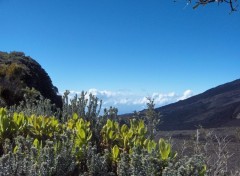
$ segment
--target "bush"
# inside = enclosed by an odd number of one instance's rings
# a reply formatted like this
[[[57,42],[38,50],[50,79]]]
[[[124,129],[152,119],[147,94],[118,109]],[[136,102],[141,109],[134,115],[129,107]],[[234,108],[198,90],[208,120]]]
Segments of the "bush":
[[[0,110],[0,155],[0,175],[123,175],[160,175],[204,175],[206,172],[205,162],[203,157],[194,155],[191,157],[178,158],[176,152],[172,151],[172,147],[167,140],[161,139],[157,142],[152,139],[152,133],[149,132],[143,120],[131,119],[128,124],[119,124],[115,109],[106,110],[103,116],[99,116],[99,102],[97,98],[91,95],[89,100],[85,99],[85,93],[83,92],[80,98],[75,97],[69,105],[67,94],[65,96],[65,101],[63,110],[57,113],[57,118],[53,116],[56,112],[52,111],[52,105],[46,100],[36,101],[30,106],[28,103],[13,107],[8,111],[2,107]],[[41,115],[39,110],[43,110]],[[111,118],[108,118],[110,114]]]

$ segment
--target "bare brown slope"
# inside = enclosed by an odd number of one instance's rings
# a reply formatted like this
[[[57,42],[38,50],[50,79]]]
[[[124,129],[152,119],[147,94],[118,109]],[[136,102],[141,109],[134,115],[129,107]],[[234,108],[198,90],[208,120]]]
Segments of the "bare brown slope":
[[[181,101],[165,106],[155,109],[162,114],[161,121],[163,122],[159,125],[159,129],[164,130],[175,130],[190,129],[194,129],[200,125],[206,128],[212,128],[226,126],[240,126],[240,119],[238,120],[236,119],[240,117],[240,79],[227,83],[211,89],[201,94],[197,95],[185,100]]]

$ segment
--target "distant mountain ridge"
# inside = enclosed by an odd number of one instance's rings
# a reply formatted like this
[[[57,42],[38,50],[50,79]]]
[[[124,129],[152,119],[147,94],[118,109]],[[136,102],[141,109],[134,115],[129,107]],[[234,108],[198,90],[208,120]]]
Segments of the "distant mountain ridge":
[[[211,128],[229,126],[240,126],[240,79],[224,84],[208,90],[203,93],[181,101],[155,109],[162,114],[160,121],[162,122],[159,126],[159,130],[173,130],[194,129],[200,126],[204,128]]]

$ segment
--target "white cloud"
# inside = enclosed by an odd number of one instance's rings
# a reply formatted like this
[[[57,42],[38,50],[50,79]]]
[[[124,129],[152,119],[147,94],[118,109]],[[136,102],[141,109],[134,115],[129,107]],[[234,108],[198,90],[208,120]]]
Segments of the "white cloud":
[[[193,94],[192,90],[186,90],[183,94],[178,100],[183,100],[188,98],[192,96]]]
[[[174,92],[165,93],[155,92],[153,93],[149,96],[143,94],[132,93],[131,91],[123,90],[116,91],[102,90],[95,89],[93,88],[94,89],[89,89],[87,92],[87,97],[90,93],[93,95],[97,97],[103,101],[103,103],[102,107],[104,108],[108,108],[111,106],[118,108],[119,112],[119,114],[126,113],[130,113],[134,111],[134,110],[138,111],[142,110],[146,108],[146,104],[148,101],[147,97],[149,97],[155,100],[156,107],[158,107],[172,103],[181,100],[183,100],[192,96],[193,94],[192,90],[187,90],[182,93],[183,94],[178,94]],[[81,93],[80,91],[70,91],[70,96],[69,94],[70,99],[73,98],[77,93],[78,97]]]

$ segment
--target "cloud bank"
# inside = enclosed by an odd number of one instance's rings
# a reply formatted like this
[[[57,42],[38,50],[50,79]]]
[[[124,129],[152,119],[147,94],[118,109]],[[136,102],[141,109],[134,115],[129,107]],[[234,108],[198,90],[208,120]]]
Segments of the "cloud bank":
[[[89,95],[90,93],[97,97],[103,101],[102,108],[108,108],[111,106],[118,108],[120,114],[126,113],[130,113],[134,111],[138,111],[142,110],[146,108],[146,103],[148,102],[147,97],[149,97],[155,100],[155,107],[160,107],[177,101],[186,99],[192,96],[193,94],[192,90],[187,90],[180,94],[173,92],[166,93],[156,92],[147,95],[135,93],[132,92],[127,90],[112,91],[108,90],[100,90],[92,88],[94,89],[88,89],[87,94]],[[76,94],[79,95],[81,94],[81,91],[70,91],[69,97],[71,98],[75,96]]]

